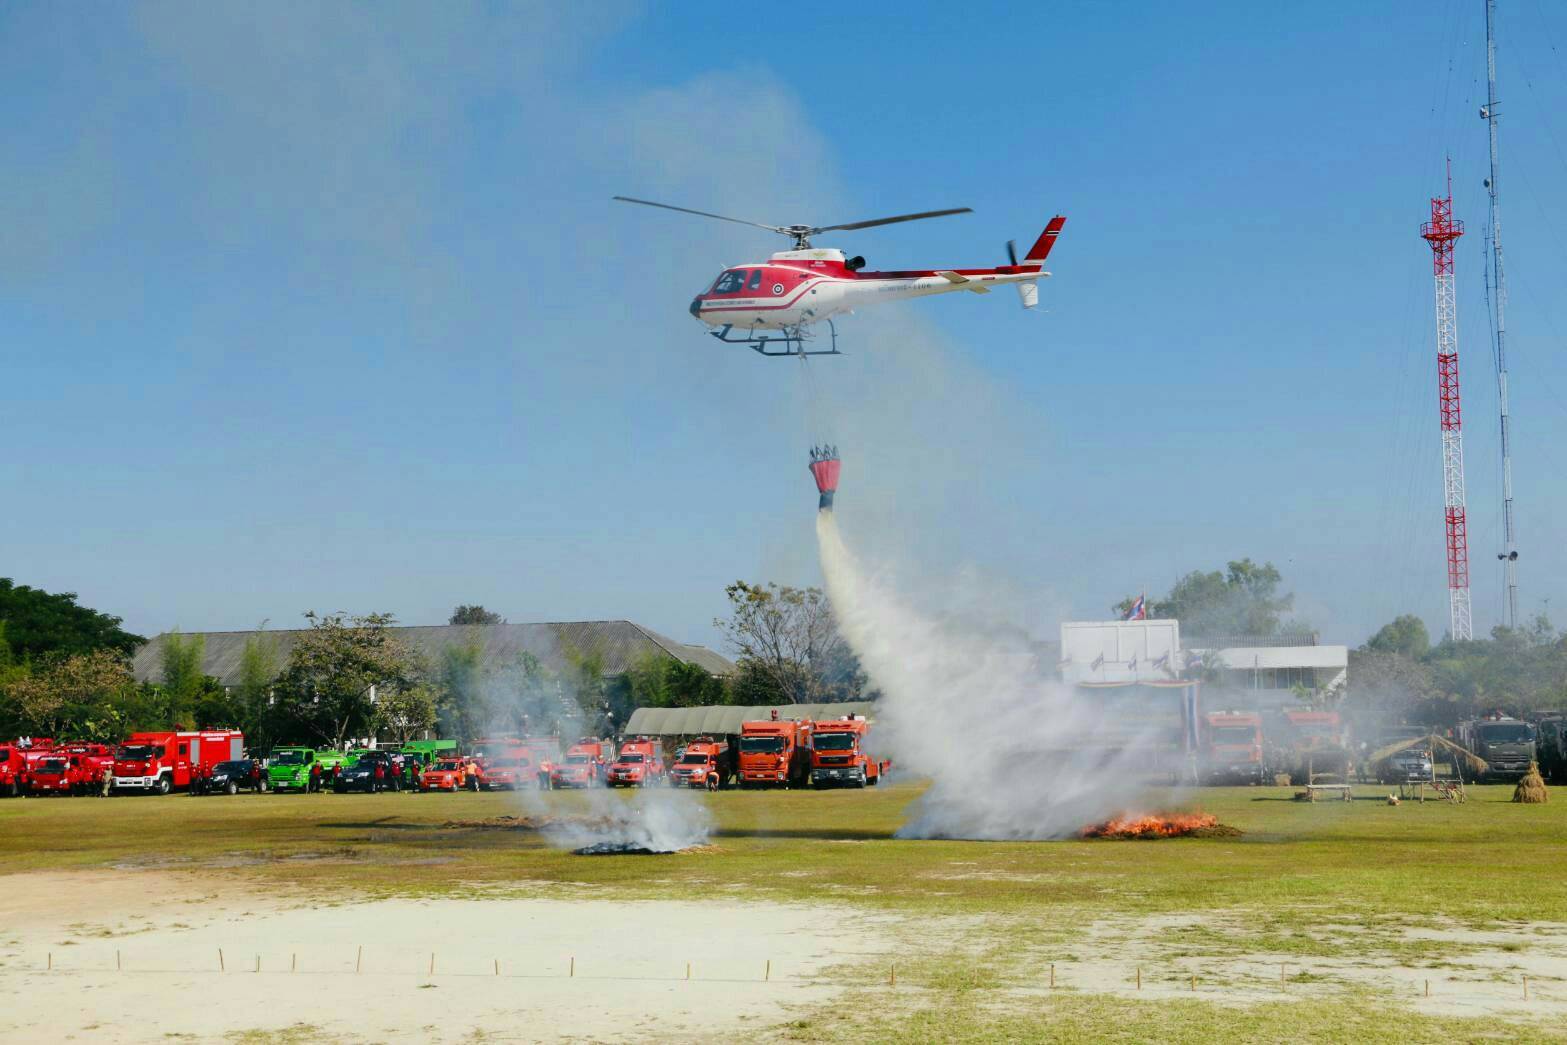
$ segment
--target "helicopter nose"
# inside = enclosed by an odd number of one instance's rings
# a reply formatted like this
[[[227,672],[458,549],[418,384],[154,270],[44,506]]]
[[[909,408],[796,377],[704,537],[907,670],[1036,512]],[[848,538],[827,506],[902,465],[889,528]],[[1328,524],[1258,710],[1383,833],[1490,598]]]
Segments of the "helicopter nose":
[[[700,319],[700,314],[702,301],[699,297],[693,299],[689,308],[690,314],[695,318]]]

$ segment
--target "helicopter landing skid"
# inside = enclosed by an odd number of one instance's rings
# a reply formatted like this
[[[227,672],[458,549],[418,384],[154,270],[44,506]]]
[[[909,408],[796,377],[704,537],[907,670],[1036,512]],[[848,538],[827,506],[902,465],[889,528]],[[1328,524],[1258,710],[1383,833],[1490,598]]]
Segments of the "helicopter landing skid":
[[[790,357],[843,354],[836,347],[836,331],[832,320],[828,319],[827,324],[829,328],[832,348],[826,350],[806,348],[813,336],[806,333],[803,327],[785,328],[777,332],[778,336],[756,336],[754,332],[749,337],[729,337],[733,326],[725,325],[720,330],[708,331],[710,335],[727,344],[745,344],[761,355],[772,357]]]

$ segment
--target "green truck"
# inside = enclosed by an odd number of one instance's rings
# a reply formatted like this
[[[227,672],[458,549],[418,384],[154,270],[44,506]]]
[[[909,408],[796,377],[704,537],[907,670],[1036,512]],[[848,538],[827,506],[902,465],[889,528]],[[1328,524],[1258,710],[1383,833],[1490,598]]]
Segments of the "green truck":
[[[319,755],[314,749],[302,747],[285,747],[274,749],[266,770],[268,783],[274,791],[294,790],[307,793],[320,790],[323,770]]]
[[[316,761],[320,766],[320,785],[323,790],[329,788],[340,771],[352,764],[350,756],[354,753],[346,753],[333,750],[316,750]]]
[[[422,766],[428,766],[442,757],[455,757],[458,753],[458,744],[456,740],[448,739],[437,739],[433,740],[415,740],[405,742],[400,749],[399,754],[417,756]]]

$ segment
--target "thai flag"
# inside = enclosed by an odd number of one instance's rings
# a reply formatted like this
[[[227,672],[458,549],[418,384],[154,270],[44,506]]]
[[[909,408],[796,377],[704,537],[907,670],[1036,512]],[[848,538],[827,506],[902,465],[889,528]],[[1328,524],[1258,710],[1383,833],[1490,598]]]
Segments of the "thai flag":
[[[1124,621],[1143,620],[1147,620],[1146,605],[1146,595],[1139,595],[1123,617]]]
[[[1105,664],[1105,658],[1102,653],[1091,663],[1091,670],[1099,670]]]
[[[1168,670],[1170,665],[1170,653],[1166,652],[1154,660],[1153,665],[1154,667]]]

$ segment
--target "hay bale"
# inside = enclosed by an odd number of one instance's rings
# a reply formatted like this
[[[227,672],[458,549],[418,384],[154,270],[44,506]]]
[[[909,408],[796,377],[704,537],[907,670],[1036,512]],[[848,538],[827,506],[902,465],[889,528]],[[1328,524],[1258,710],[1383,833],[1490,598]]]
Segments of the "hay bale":
[[[1513,798],[1514,802],[1519,803],[1542,804],[1548,802],[1548,790],[1539,770],[1537,762],[1531,762],[1528,772],[1517,784]]]

